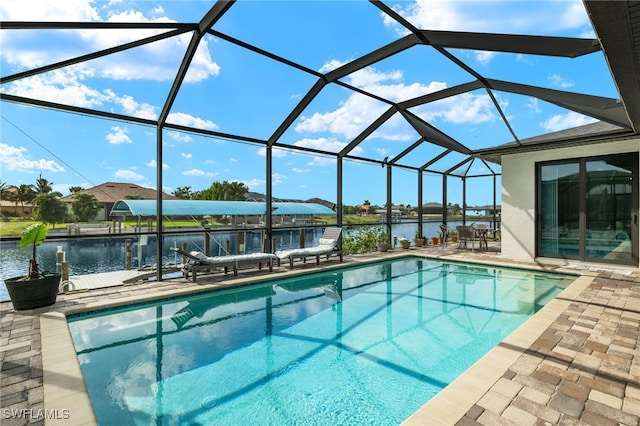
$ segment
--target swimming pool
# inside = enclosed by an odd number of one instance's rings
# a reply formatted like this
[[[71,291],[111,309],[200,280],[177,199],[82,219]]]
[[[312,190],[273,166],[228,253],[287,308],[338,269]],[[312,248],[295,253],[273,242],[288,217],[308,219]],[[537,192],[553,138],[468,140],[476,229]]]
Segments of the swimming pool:
[[[399,424],[566,287],[576,277],[523,270],[454,263],[411,257],[331,271],[184,298],[72,316],[67,318],[96,418],[100,424]]]

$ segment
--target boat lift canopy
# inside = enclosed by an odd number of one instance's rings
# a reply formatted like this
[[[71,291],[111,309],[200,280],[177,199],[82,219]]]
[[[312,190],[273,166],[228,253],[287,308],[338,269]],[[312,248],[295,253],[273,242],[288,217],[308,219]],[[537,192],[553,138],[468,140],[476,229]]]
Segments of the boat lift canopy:
[[[186,200],[162,200],[162,216],[193,216],[216,215],[266,215],[266,202],[240,201],[187,200]],[[272,202],[272,215],[336,215],[335,211],[324,205],[315,203],[293,202]],[[156,216],[157,200],[118,200],[114,205],[110,214],[114,216]]]

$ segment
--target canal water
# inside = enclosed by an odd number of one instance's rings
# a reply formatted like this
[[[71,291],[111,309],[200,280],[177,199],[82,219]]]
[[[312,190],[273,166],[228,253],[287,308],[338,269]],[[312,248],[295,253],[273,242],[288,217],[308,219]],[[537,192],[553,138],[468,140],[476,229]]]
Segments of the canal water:
[[[90,238],[57,240],[50,236],[37,250],[38,262],[42,271],[56,272],[56,253],[59,247],[64,253],[69,265],[69,276],[126,270],[125,251],[126,239],[130,240],[132,259],[132,270],[147,265],[155,265],[157,261],[155,235],[147,236],[113,236],[101,238]],[[4,283],[6,279],[26,274],[31,253],[29,248],[19,249],[19,241],[1,242],[0,253],[0,301],[8,301],[9,297]],[[187,249],[203,251],[204,238],[202,233],[197,234],[165,235],[162,251],[162,264],[180,263],[182,259],[170,248],[179,247],[186,243]],[[210,234],[210,255],[225,255],[227,244],[231,255],[239,252],[237,236],[238,229],[232,232]],[[277,250],[299,247],[300,230],[274,230]],[[417,229],[417,223],[413,222],[408,223],[398,222],[392,224],[392,236],[403,237],[412,240]],[[246,230],[245,253],[253,253],[262,251],[261,232]],[[305,230],[305,246],[317,245],[322,233],[322,228]],[[440,222],[423,222],[423,234],[428,237],[438,236]],[[448,223],[449,228],[454,228],[462,222],[454,221]]]

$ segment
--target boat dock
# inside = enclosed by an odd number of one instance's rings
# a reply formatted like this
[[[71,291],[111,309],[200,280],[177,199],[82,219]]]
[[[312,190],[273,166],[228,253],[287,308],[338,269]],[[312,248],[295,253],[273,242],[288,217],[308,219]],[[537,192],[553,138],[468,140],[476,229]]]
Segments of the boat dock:
[[[151,280],[155,280],[156,274],[155,269],[146,269],[140,270],[126,270],[70,276],[68,281],[61,282],[61,290],[66,293],[80,291],[85,291],[131,284]],[[163,267],[163,274],[168,274],[180,272],[180,265],[172,265],[167,267]]]

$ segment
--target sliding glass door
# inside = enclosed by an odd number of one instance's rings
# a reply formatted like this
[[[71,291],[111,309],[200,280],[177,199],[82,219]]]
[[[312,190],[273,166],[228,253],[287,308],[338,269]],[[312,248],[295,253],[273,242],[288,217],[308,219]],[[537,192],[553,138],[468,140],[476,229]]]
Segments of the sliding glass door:
[[[583,260],[638,265],[638,154],[633,154],[578,159],[538,164],[537,221],[537,256],[569,258]]]

